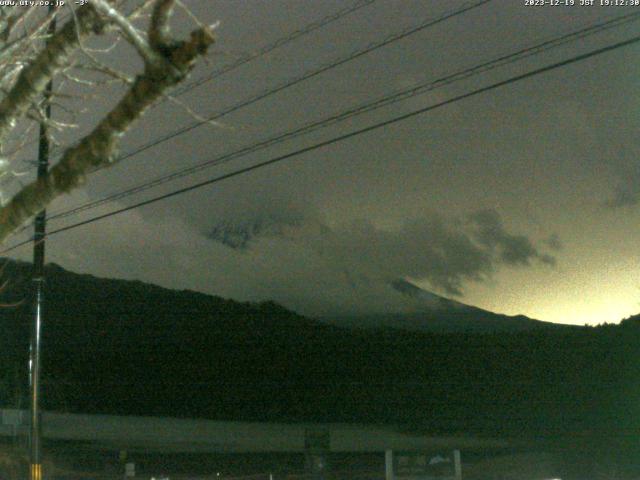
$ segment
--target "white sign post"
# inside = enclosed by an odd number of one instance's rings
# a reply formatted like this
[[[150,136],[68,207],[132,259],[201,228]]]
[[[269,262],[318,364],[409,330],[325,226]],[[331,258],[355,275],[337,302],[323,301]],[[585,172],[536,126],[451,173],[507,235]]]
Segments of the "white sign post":
[[[386,450],[385,453],[385,480],[395,480],[394,478],[393,463],[393,454],[392,450]]]
[[[131,462],[129,462],[125,464],[125,477],[129,478],[130,477],[135,477],[135,463]]]
[[[460,450],[454,450],[453,454],[454,456],[454,462],[455,480],[462,480],[461,463],[461,457]]]

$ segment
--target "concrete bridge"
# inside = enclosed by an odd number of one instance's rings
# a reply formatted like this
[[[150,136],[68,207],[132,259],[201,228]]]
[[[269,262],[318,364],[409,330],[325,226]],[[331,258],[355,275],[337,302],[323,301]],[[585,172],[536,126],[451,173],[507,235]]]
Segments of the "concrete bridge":
[[[408,433],[394,427],[377,425],[327,424],[294,424],[223,421],[158,417],[95,415],[42,412],[43,437],[47,440],[73,441],[91,444],[98,448],[121,450],[133,450],[174,453],[206,453],[303,452],[316,448],[331,452],[384,452],[390,450],[475,450],[498,449],[514,447],[504,440],[463,436],[437,436]],[[25,410],[1,409],[0,435],[6,437],[27,435],[29,414]]]
[[[90,462],[93,474],[81,478],[97,478],[96,471],[105,478],[122,478],[126,465],[135,465],[135,477],[150,478],[168,470],[163,465],[164,459],[198,458],[202,460],[202,469],[214,464],[213,472],[220,471],[232,475],[244,475],[248,472],[235,466],[233,458],[266,459],[265,464],[274,459],[294,458],[298,467],[308,473],[304,478],[325,478],[322,473],[328,459],[331,470],[339,471],[339,466],[352,470],[354,462],[341,464],[342,459],[354,459],[359,466],[355,471],[369,471],[372,467],[377,473],[373,478],[397,480],[411,478],[401,475],[402,460],[425,458],[429,460],[444,455],[453,458],[457,466],[450,479],[460,479],[460,454],[455,451],[462,452],[462,472],[467,472],[463,478],[476,478],[473,472],[481,472],[482,479],[492,472],[497,479],[504,472],[522,471],[524,475],[516,478],[540,480],[558,477],[557,464],[537,453],[525,454],[517,453],[530,450],[533,445],[517,444],[504,439],[463,436],[439,436],[411,433],[386,425],[268,423],[153,417],[74,414],[42,412],[43,434],[47,450],[57,469],[61,464],[64,471],[86,471],[86,467],[71,463],[83,458]],[[29,411],[0,408],[0,438],[25,440],[29,430]],[[256,471],[267,470],[255,466]],[[264,478],[282,478],[277,475]]]

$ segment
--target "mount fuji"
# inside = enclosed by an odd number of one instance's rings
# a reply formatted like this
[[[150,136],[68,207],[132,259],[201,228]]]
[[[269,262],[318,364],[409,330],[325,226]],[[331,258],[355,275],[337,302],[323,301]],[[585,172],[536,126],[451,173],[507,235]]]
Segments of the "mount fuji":
[[[388,328],[429,333],[504,333],[540,330],[578,328],[574,326],[552,323],[534,319],[521,315],[511,316],[492,312],[443,297],[423,289],[406,280],[399,279],[389,282],[389,287],[404,296],[412,311],[408,313],[388,313],[327,316],[321,319],[325,322],[342,327],[383,329]]]

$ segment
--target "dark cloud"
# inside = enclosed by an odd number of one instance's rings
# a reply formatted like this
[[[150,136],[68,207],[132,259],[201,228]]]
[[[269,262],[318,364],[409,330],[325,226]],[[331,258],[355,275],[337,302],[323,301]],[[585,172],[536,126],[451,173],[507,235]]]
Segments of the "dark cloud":
[[[489,277],[501,266],[530,266],[533,260],[549,265],[555,263],[555,257],[540,252],[528,237],[507,232],[498,213],[492,210],[482,210],[470,215],[466,221],[450,220],[434,215],[408,221],[395,228],[382,228],[367,220],[359,220],[337,226],[328,226],[318,217],[271,218],[232,224],[227,220],[214,227],[212,239],[236,249],[242,249],[258,245],[262,237],[291,242],[319,256],[342,276],[346,275],[349,284],[354,288],[356,283],[364,278],[387,282],[400,278],[409,278],[430,283],[433,287],[450,295],[462,295],[465,283],[471,281],[481,281]]]
[[[617,186],[613,197],[605,204],[611,208],[632,207],[640,204],[640,173],[636,178],[632,177],[626,179]]]
[[[552,256],[540,253],[533,244],[529,238],[523,235],[516,235],[508,233],[505,229],[502,220],[496,210],[485,209],[475,212],[468,217],[475,228],[474,234],[479,243],[498,256],[499,260],[507,265],[516,266],[529,266],[532,260],[537,260],[547,264],[554,264],[556,260]]]
[[[451,295],[461,295],[464,281],[479,280],[492,272],[493,266],[490,256],[471,239],[465,232],[454,228],[441,218],[434,217],[411,221],[396,229],[390,230],[380,228],[367,221],[360,221],[332,229],[330,234],[316,240],[314,247],[322,246],[324,252],[331,256],[336,251],[341,261],[355,269],[364,269],[371,276],[390,280],[405,277],[428,281],[433,285]]]
[[[617,185],[611,198],[605,202],[605,205],[610,208],[634,207],[640,203],[640,167],[637,163],[635,155],[631,161],[627,160],[623,165],[619,166],[619,180]]]
[[[207,234],[211,239],[219,242],[228,247],[239,250],[246,250],[255,239],[264,236],[280,236],[285,235],[287,229],[299,227],[303,219],[296,215],[291,216],[283,215],[275,215],[270,214],[263,216],[238,222],[230,220],[224,220],[214,225]]]
[[[544,243],[551,249],[555,251],[559,251],[562,250],[563,246],[562,240],[561,240],[559,235],[557,233],[553,233],[546,239]]]

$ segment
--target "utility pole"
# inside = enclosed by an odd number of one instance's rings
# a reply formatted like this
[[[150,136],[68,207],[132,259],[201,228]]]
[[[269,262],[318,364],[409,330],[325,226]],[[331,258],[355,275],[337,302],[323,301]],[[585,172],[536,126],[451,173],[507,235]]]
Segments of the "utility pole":
[[[44,271],[46,224],[46,209],[36,215],[34,226],[33,275],[34,291],[34,312],[33,327],[31,337],[29,373],[30,381],[30,480],[42,480],[42,463],[40,397],[40,359],[41,331],[43,315],[44,289],[45,276]],[[50,101],[53,89],[53,82],[51,79],[44,90],[44,120],[40,122],[37,179],[42,179],[48,174],[50,144],[47,121],[51,116],[51,105]],[[53,16],[47,30],[48,37],[46,43],[55,32],[57,19]],[[49,15],[53,15],[55,10],[54,2],[50,2],[49,7]]]

